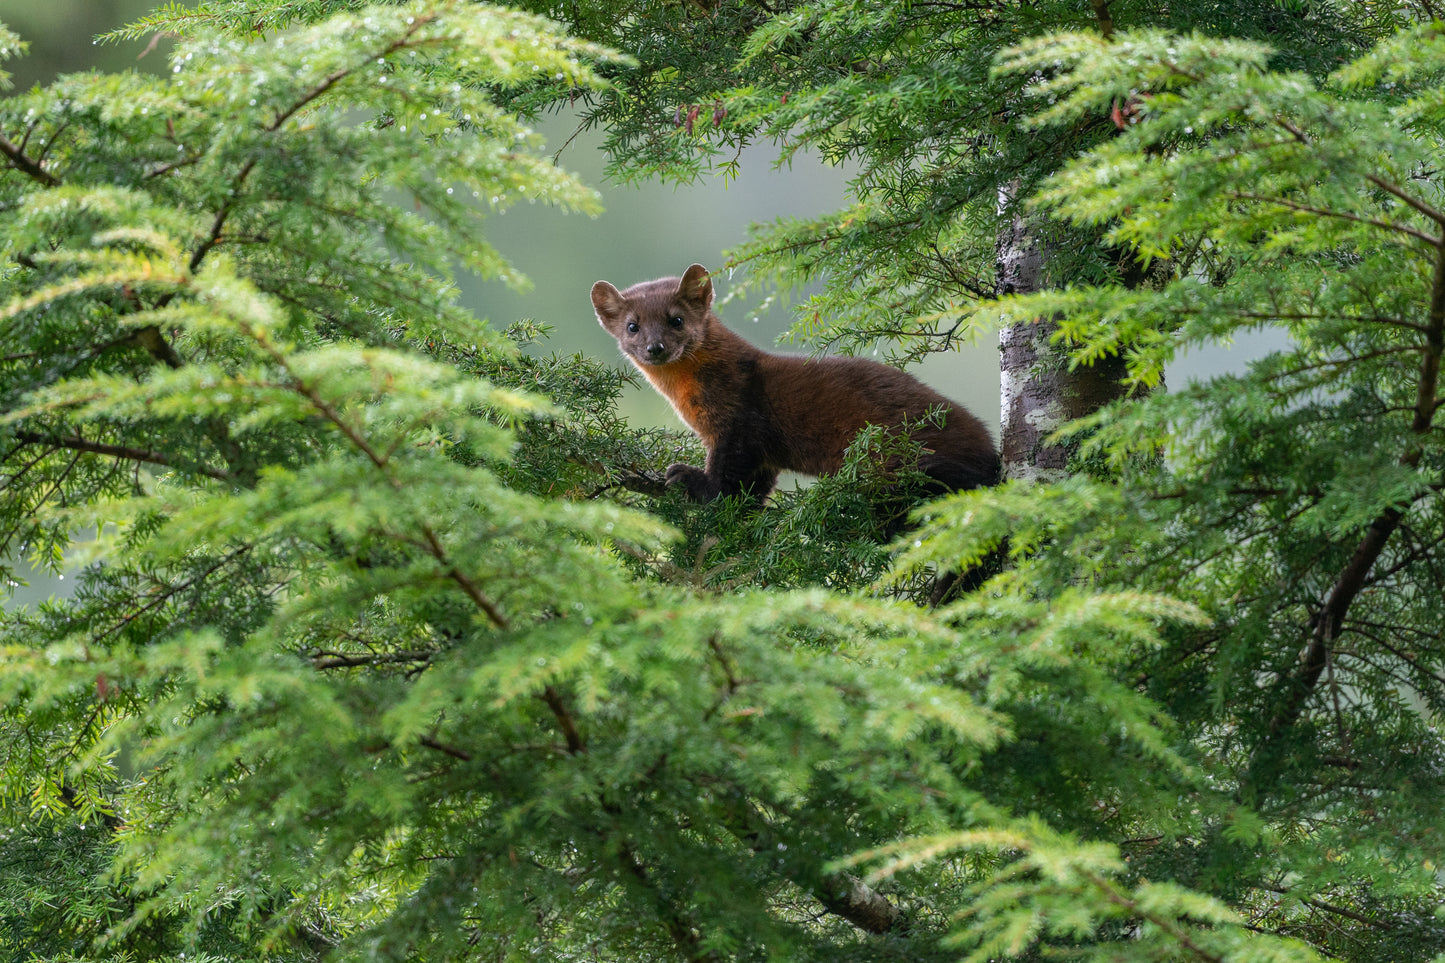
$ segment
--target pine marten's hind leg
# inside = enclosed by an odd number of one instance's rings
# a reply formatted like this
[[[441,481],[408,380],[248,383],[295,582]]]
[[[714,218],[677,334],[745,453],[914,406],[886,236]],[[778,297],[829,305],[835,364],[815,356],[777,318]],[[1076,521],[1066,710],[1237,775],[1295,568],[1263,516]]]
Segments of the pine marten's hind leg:
[[[998,455],[991,451],[981,451],[964,457],[931,453],[924,454],[918,461],[918,469],[933,481],[924,488],[931,497],[938,497],[948,493],[998,485],[1000,478],[1001,467]]]

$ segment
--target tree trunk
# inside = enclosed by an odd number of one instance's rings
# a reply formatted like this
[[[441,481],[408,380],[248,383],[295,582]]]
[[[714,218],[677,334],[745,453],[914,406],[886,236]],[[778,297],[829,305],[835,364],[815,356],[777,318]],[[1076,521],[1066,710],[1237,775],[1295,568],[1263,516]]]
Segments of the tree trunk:
[[[1049,341],[1058,328],[1052,319],[1038,318],[1013,324],[1001,332],[1001,449],[1004,478],[1047,482],[1065,478],[1075,445],[1052,442],[1049,438],[1057,428],[1124,395],[1121,380],[1126,370],[1121,358],[1102,359],[1091,366],[1069,369],[1066,351]],[[1048,254],[1033,235],[1028,220],[1014,208],[1015,185],[1000,190],[999,211],[1006,218],[997,241],[996,279],[998,296],[1035,293],[1043,288]]]

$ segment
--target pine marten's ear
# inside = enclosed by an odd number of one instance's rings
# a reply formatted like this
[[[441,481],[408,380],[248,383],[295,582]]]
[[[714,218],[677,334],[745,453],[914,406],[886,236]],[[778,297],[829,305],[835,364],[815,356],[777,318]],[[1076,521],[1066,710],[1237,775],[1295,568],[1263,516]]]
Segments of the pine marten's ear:
[[[693,264],[687,269],[682,277],[679,288],[679,296],[685,302],[696,307],[704,313],[709,309],[713,298],[713,290],[708,270],[702,264]]]
[[[607,281],[599,280],[594,285],[591,292],[591,298],[598,320],[602,327],[615,335],[622,322],[626,307],[626,303],[618,289]]]

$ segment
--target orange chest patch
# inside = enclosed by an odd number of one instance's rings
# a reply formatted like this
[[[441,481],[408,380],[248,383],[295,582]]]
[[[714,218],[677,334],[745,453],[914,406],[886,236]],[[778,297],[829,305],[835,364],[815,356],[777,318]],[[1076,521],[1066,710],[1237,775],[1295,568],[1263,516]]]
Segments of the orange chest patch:
[[[639,365],[640,370],[658,392],[667,399],[681,419],[696,433],[706,441],[711,437],[711,422],[704,404],[703,391],[697,376],[698,363],[689,359],[662,366],[651,366]]]

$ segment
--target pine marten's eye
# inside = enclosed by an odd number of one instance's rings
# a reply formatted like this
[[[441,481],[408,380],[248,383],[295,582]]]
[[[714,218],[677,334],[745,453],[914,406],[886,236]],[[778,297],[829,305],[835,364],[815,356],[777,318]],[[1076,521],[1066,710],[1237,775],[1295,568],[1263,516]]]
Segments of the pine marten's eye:
[[[668,322],[674,329],[681,329],[684,324],[684,319],[680,316],[673,316],[668,318]]]
[[[629,321],[626,326],[626,330],[630,333],[637,333],[639,330],[639,325],[634,321]]]

